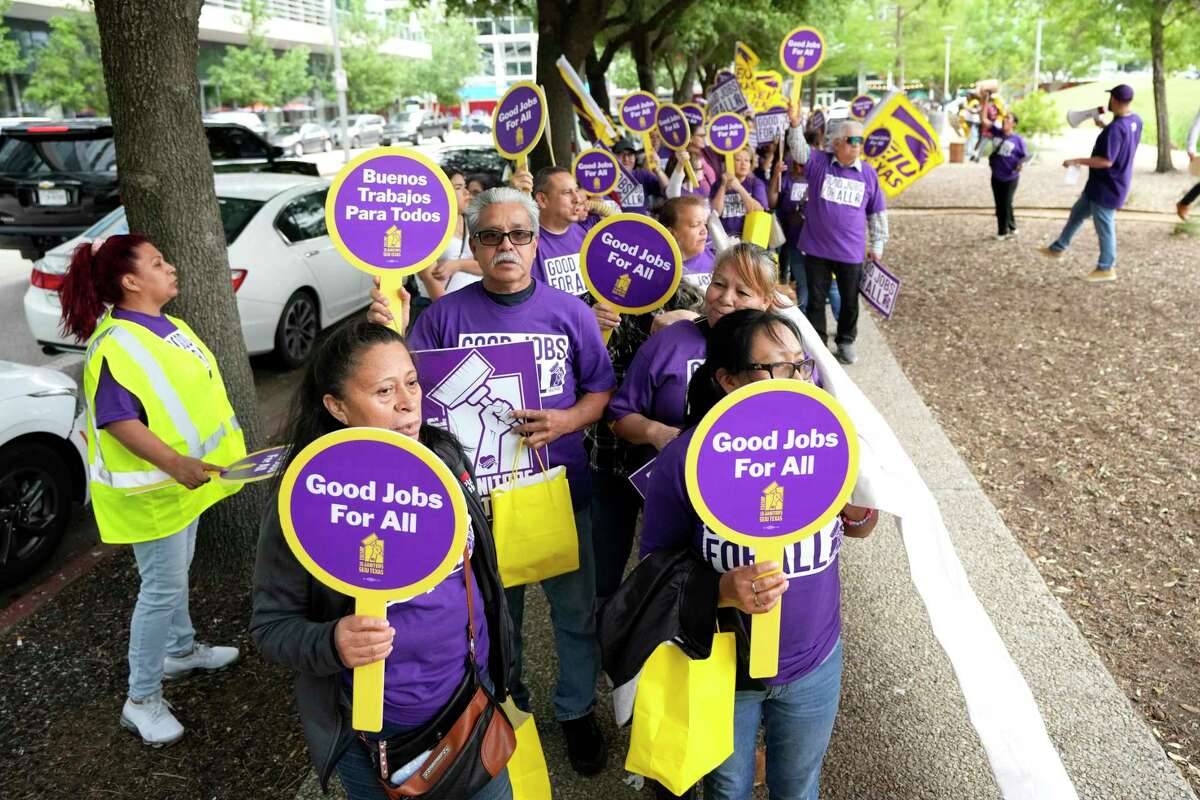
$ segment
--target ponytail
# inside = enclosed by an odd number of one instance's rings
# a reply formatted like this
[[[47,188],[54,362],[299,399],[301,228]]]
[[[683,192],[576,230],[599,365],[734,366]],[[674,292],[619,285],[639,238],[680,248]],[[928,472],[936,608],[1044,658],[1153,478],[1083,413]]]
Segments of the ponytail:
[[[107,307],[120,303],[124,294],[120,284],[122,276],[136,271],[135,252],[138,247],[150,240],[143,235],[135,233],[116,235],[90,243],[84,243],[75,248],[60,290],[62,308],[61,317],[62,330],[84,343],[94,332],[97,322]]]

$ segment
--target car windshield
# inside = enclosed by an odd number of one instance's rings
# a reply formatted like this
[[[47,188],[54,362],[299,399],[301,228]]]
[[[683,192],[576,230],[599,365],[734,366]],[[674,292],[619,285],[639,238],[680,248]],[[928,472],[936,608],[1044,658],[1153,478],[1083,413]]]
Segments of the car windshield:
[[[407,122],[411,120],[416,116],[417,112],[413,111],[408,111],[399,113],[392,117],[391,121],[395,124],[399,124]]]
[[[278,127],[275,131],[275,134],[279,136],[291,135],[298,132],[299,128],[294,125],[286,125]]]
[[[227,246],[231,246],[264,203],[260,201],[237,198],[217,198]],[[84,232],[83,237],[93,239],[103,236],[126,234],[130,231],[123,206],[110,213]]]
[[[63,173],[80,172],[92,173],[115,171],[116,167],[114,142],[111,137],[69,140],[48,138],[44,140],[4,136],[0,148],[0,173],[15,174]]]

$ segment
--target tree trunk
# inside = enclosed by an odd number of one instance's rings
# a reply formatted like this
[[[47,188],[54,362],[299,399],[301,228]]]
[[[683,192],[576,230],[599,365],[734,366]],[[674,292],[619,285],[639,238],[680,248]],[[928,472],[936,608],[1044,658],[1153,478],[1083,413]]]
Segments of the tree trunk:
[[[902,6],[898,2],[896,10],[896,72],[898,76],[900,92],[905,93],[905,83],[903,45],[903,21],[904,15]]]
[[[1171,157],[1171,145],[1165,79],[1164,50],[1164,18],[1167,4],[1166,0],[1156,0],[1153,6],[1150,24],[1153,79],[1153,88],[1157,129],[1157,155],[1156,172],[1163,173],[1174,171]]]
[[[612,115],[611,102],[607,89],[606,71],[607,65],[602,66],[593,46],[586,57],[585,66],[585,78],[588,83],[589,93],[603,111],[607,114]]]
[[[699,67],[699,60],[697,56],[693,54],[689,54],[683,76],[674,94],[673,98],[674,102],[679,103],[691,102],[693,98],[694,86],[697,78]]]
[[[262,441],[259,408],[231,284],[225,239],[214,188],[212,163],[201,118],[196,65],[198,53],[198,23],[203,0],[95,0],[95,11],[101,38],[101,55],[112,117],[120,190],[131,230],[145,232],[177,268],[181,293],[168,310],[186,320],[216,355],[228,393],[251,449]],[[241,581],[240,569],[252,563],[263,498],[261,491],[245,490],[206,511],[202,523],[197,559],[203,571]]]
[[[556,60],[563,54],[577,71],[582,69],[610,4],[611,0],[537,0],[537,12],[539,37],[536,62],[537,80],[544,90],[548,106],[547,134],[552,141],[553,157],[545,135],[530,157],[531,166],[534,170],[554,163],[571,167],[575,114],[568,90],[557,69]]]
[[[640,89],[655,94],[657,90],[657,83],[654,66],[654,53],[650,43],[649,32],[644,29],[640,29],[634,33],[630,43],[630,51],[634,61]]]

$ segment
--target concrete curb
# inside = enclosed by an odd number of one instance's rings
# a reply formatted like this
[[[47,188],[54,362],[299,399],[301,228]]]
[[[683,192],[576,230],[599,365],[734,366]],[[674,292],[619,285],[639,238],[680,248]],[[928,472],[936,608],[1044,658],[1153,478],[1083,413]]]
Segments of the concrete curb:
[[[872,318],[860,316],[860,361],[849,372],[885,416],[937,499],[971,583],[1033,691],[1055,744],[1083,800],[1197,800],[1195,796],[1033,566],[894,359]],[[822,796],[831,800],[986,800],[1000,797],[948,661],[933,637],[925,610],[909,579],[905,551],[895,523],[886,519],[870,540],[848,542],[842,552],[845,664],[841,708],[823,773]],[[647,798],[620,784],[628,731],[613,732],[607,692],[600,699],[611,746],[610,767],[595,779],[581,779],[568,768],[549,707],[555,664],[544,599],[537,590],[527,593],[527,670],[555,794],[559,798]],[[312,800],[323,797],[311,772],[295,799]],[[335,779],[333,797],[343,797]]]

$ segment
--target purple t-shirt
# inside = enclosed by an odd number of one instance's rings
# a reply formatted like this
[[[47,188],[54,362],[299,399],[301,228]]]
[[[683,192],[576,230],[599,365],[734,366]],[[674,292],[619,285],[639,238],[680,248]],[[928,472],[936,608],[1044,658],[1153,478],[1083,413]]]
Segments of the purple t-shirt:
[[[780,193],[775,210],[785,234],[787,246],[798,247],[804,219],[800,213],[806,202],[808,187],[807,176],[793,177],[790,167],[781,176]]]
[[[1133,173],[1134,159],[1143,129],[1142,119],[1134,113],[1125,116],[1115,117],[1100,133],[1093,148],[1092,157],[1100,157],[1111,161],[1113,165],[1107,169],[1090,169],[1084,193],[1092,201],[1105,208],[1118,209],[1122,207],[1129,193]]]
[[[989,159],[989,164],[992,171],[992,176],[996,181],[1006,183],[1019,179],[1018,168],[1027,155],[1024,138],[1017,134],[1006,136],[1000,131],[995,131],[993,135],[993,151]]]
[[[706,290],[711,281],[712,273],[715,265],[716,255],[710,248],[710,244],[706,243],[705,247],[695,256],[684,259],[683,265],[684,269],[683,278],[702,290]]]
[[[685,415],[688,384],[696,369],[705,362],[706,354],[706,338],[695,321],[679,321],[653,335],[641,345],[633,359],[622,383],[610,402],[606,417],[614,422],[632,413],[638,413],[652,420],[678,428],[682,427]]]
[[[800,249],[806,254],[839,262],[859,264],[865,259],[867,244],[866,216],[884,211],[886,207],[884,192],[880,188],[875,168],[861,160],[849,167],[841,165],[833,155],[813,148],[806,166],[806,174],[809,188],[805,212],[806,220],[799,241]]]
[[[535,260],[532,266],[533,279],[577,297],[588,293],[581,274],[579,253],[589,227],[578,223],[572,223],[563,233],[555,234],[543,228],[539,232]]]
[[[789,588],[783,597],[781,614],[778,675],[762,680],[769,685],[782,685],[802,677],[821,664],[834,647],[840,635],[840,584],[837,561],[843,538],[841,519],[836,518],[815,535],[784,548],[783,571],[789,580]],[[717,572],[721,573],[755,562],[752,549],[732,542],[708,530],[695,513],[687,493],[685,478],[685,457],[694,429],[689,429],[668,444],[656,460],[653,480],[649,482],[644,507],[641,540],[641,557],[656,550],[692,546]],[[749,627],[749,615],[744,615],[744,620]]]
[[[116,381],[105,361],[101,366],[95,397],[95,425],[99,429],[111,423],[131,419],[146,421],[143,406],[136,396]],[[170,319],[163,315],[156,316],[120,308],[114,308],[111,313],[114,318],[136,323],[162,338],[204,360],[204,355],[199,349]]]
[[[394,630],[393,650],[385,660],[384,697],[383,717],[388,723],[413,727],[428,722],[450,699],[462,678],[468,650],[466,631],[468,618],[465,580],[461,560],[449,576],[430,591],[406,601],[388,603],[387,618]],[[476,640],[476,660],[482,674],[487,670],[489,643],[483,600],[477,580],[472,580],[472,586]],[[474,530],[468,528],[468,549],[473,552]],[[353,670],[346,670],[343,674],[349,686]]]
[[[575,406],[581,394],[613,390],[615,383],[613,367],[594,315],[587,305],[575,297],[535,281],[535,290],[528,300],[514,306],[503,306],[488,297],[481,283],[471,285],[438,299],[423,312],[413,327],[408,343],[412,350],[466,347],[528,341],[535,345],[542,409],[568,409]],[[565,465],[575,509],[585,506],[590,498],[590,472],[582,429],[560,437],[549,445],[549,466]]]
[[[740,237],[743,231],[747,209],[741,195],[734,190],[730,189],[725,192],[724,207],[720,215],[721,224],[728,235]],[[767,194],[767,185],[751,172],[742,182],[743,187],[761,206],[763,210],[767,210],[770,206]],[[722,184],[718,182],[711,187],[710,199],[714,197]]]

